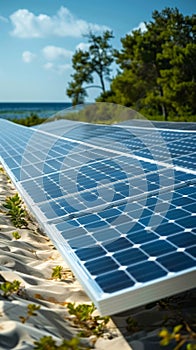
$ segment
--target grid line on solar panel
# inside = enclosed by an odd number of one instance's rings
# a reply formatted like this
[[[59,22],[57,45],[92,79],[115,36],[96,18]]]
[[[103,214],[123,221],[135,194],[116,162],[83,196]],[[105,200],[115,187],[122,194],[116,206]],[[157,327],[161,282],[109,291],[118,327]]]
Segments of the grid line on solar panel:
[[[144,131],[144,136],[142,131],[138,129],[136,135],[132,134],[132,135],[126,131],[124,129],[124,132],[118,130],[121,129],[117,126],[113,126],[109,129],[111,134],[105,132],[104,128],[104,133],[100,134],[99,132],[99,134],[89,135],[89,132],[83,135],[82,134],[82,139],[88,139],[91,141],[93,138],[93,136],[99,137],[107,139],[107,138],[117,140],[121,139],[127,141],[125,140],[130,140],[130,136],[132,136],[132,139],[136,139],[136,136],[142,135],[142,140],[144,140],[149,141],[149,136],[154,134],[153,145],[157,140],[158,144],[160,140],[160,135],[164,139],[174,140],[174,141],[180,137],[186,139],[186,137],[190,137],[190,132],[182,133],[179,136],[179,133],[171,132],[165,132],[154,130],[150,132],[145,129]],[[68,133],[67,136],[75,138],[76,131],[74,128],[73,132],[73,136]],[[195,136],[194,132],[191,134]],[[141,140],[138,140],[138,142],[141,142]],[[146,133],[147,136],[145,136]]]
[[[47,183],[43,186],[44,182],[42,177],[34,181],[26,181],[23,185],[24,188],[34,200],[41,207],[42,211],[47,213],[48,219],[52,219],[58,212],[59,217],[63,215],[68,217],[74,213],[74,215],[81,215],[81,212],[96,210],[104,205],[103,201],[106,196],[103,192],[102,202],[100,190],[105,190],[116,191],[110,201],[107,199],[108,204],[114,206],[115,203],[133,200],[136,198],[144,197],[144,190],[148,193],[158,193],[168,191],[169,187],[171,190],[175,184],[175,188],[184,186],[187,183],[192,183],[192,177],[180,172],[174,173],[176,180],[173,185],[173,180],[170,184],[167,176],[166,175],[161,187],[159,183],[160,179],[160,175],[165,175],[164,172],[158,175],[153,173],[146,174],[145,177],[136,176],[129,184],[127,177],[124,181],[119,181],[109,182],[109,184],[97,185],[97,181],[90,177],[87,182],[83,182],[83,187],[75,186],[75,181],[71,182],[73,175],[73,171],[69,172],[66,172],[60,175],[70,175],[64,178],[65,184],[62,179],[61,187],[58,182],[59,173],[55,174],[52,176],[46,177]],[[96,201],[98,194],[101,200],[93,202],[94,199]],[[68,200],[71,197],[72,199],[72,206]],[[147,182],[147,187],[141,185]],[[48,208],[48,204],[51,205],[51,209]],[[68,186],[65,185],[67,179]],[[81,178],[79,183],[81,186]]]
[[[157,156],[159,160],[165,161],[170,160],[170,153],[166,152],[166,156],[164,156],[164,152],[163,150],[159,150],[157,154],[156,148],[155,150],[152,146],[153,153],[154,151],[153,157],[149,149],[146,149],[145,151],[141,149],[140,151],[136,152],[132,152],[132,154],[130,156],[133,158],[134,155],[139,159],[145,158],[147,159],[149,158],[152,162],[152,158],[156,158]],[[176,162],[177,166],[182,165],[182,166],[192,168],[194,171],[195,167],[192,165],[194,158],[191,159],[191,161],[187,162],[183,158],[179,158],[178,163]],[[190,148],[190,152],[188,153],[189,155],[192,150],[193,152],[193,148],[189,147]],[[117,147],[119,151],[119,144]],[[175,158],[174,156],[173,154],[173,158]],[[122,144],[122,139],[121,142]],[[159,147],[160,149],[160,146]],[[139,158],[138,157],[139,155]]]
[[[54,192],[56,197],[62,197],[62,192],[56,191],[56,188],[54,188],[53,191]],[[50,199],[50,197],[44,189],[43,195],[45,200],[46,199]],[[79,203],[79,210],[83,210],[87,209],[81,204],[83,203]],[[38,203],[40,200],[40,192],[39,195],[37,199]],[[100,201],[101,202],[97,203],[98,205],[105,204]],[[53,182],[52,184],[53,188],[55,186],[55,182]],[[141,184],[140,182],[140,186],[138,186],[137,185],[138,191],[141,186]],[[41,187],[38,189],[39,193],[42,189],[42,187]],[[33,187],[32,189],[36,196],[36,190],[35,193]],[[121,199],[125,198],[127,196],[122,196]],[[32,171],[30,171],[30,173],[32,177]],[[71,177],[67,179],[70,181],[71,179]],[[116,200],[120,199],[117,196]],[[30,170],[32,169],[31,165],[30,167]],[[53,194],[51,197],[52,200],[53,196]],[[92,177],[92,172],[91,174],[91,179]],[[150,190],[152,191],[152,186]],[[156,187],[156,184],[153,185]],[[24,170],[25,170],[24,166],[23,169]],[[84,186],[84,190],[85,192],[85,188]],[[47,198],[46,198],[46,194],[47,194]],[[111,182],[111,177],[110,180]],[[71,210],[72,212],[72,207]],[[90,180],[89,178],[88,180]],[[124,185],[126,185],[125,183]],[[104,187],[103,185],[102,187]],[[50,173],[50,170],[49,171]],[[43,201],[43,198],[42,199]],[[69,211],[68,212],[69,214]]]
[[[142,128],[140,129],[146,128],[151,129],[155,127],[161,130],[162,129],[168,131],[186,132],[189,131],[196,131],[196,123],[194,122],[169,122],[151,121],[150,124],[145,122],[147,121],[146,120],[140,119],[131,119],[133,120],[128,120],[121,123],[115,124],[118,126],[122,128]]]
[[[22,171],[19,174],[20,178],[22,172],[23,176],[23,181],[24,181],[26,176],[28,180],[28,172],[30,178],[35,178],[40,176],[42,177],[44,172],[44,174],[49,174],[55,172],[57,172],[57,168],[52,166],[52,162],[55,162],[55,165],[59,164],[59,168],[60,167],[62,163],[58,162],[58,158],[52,159],[46,160],[44,164],[42,163],[37,162],[38,163],[33,163],[33,162],[29,164],[29,161],[30,163],[33,157],[35,161],[37,161],[35,157],[30,155],[29,159],[27,163],[27,164],[22,167]],[[12,162],[12,158],[10,161],[10,158],[7,162],[11,170],[13,166],[13,172],[17,172],[19,170],[15,168],[16,163],[10,165],[10,162]],[[80,167],[83,162],[83,157],[82,161],[74,164],[74,168]],[[115,162],[116,159],[120,164],[122,158],[118,157],[120,158],[113,158]],[[66,158],[64,160],[66,159],[66,166],[68,169],[69,165],[69,164]],[[104,161],[108,161],[109,163],[109,160],[105,159],[104,160]],[[71,162],[73,166],[73,158]],[[59,156],[60,160],[63,160],[62,156],[61,159]],[[77,158],[77,152],[76,154],[75,152],[76,156]],[[81,158],[81,155],[78,157]],[[51,164],[48,164],[49,161]],[[124,164],[128,164],[128,162]],[[63,167],[65,167],[64,165],[63,163]],[[101,159],[100,161],[97,162],[101,162]],[[141,171],[140,167],[139,170]],[[89,166],[91,166],[90,163]],[[74,157],[74,152],[73,155]],[[93,154],[92,152],[91,155]],[[143,164],[145,163],[144,161]],[[130,164],[129,167],[130,169]],[[44,169],[41,168],[43,167]],[[144,170],[145,172],[145,167]]]
[[[104,224],[107,217],[110,218],[108,222],[110,225],[117,215],[118,218],[120,209],[123,214],[125,209],[124,206],[122,206],[115,209],[116,207],[105,210],[96,215],[97,214],[89,214],[86,216],[79,218],[73,220],[73,225],[80,226],[80,224],[84,224],[88,225],[89,230],[90,226],[95,227],[94,223],[97,221],[100,221],[99,215],[103,219],[101,219]],[[150,196],[146,202],[146,210],[144,205],[145,201],[141,204],[141,199],[139,202],[135,202],[129,203],[126,207],[126,213],[131,213],[131,217],[129,221],[134,223],[134,219],[138,217],[139,204],[144,219],[146,217],[149,221],[151,217],[154,212],[154,208],[157,200],[156,196]],[[194,196],[195,192],[188,194],[190,195],[184,194],[184,188],[179,188],[175,193],[172,203],[168,203],[170,204],[169,211],[171,215],[175,214],[176,216],[175,205],[178,210],[181,206],[177,205],[182,197],[183,198],[189,199],[188,204],[194,204]],[[158,212],[161,216],[162,211],[164,214],[165,206],[165,199],[163,200],[159,199],[159,207],[157,207]],[[172,217],[168,218],[167,216],[162,216],[162,222],[164,218],[167,223]],[[147,226],[145,222],[145,225],[142,221],[140,230]],[[191,213],[194,207],[189,205],[188,210]],[[181,210],[177,215],[182,215]],[[134,224],[135,230],[138,225]],[[167,193],[166,195],[162,198],[167,198]],[[124,217],[120,219],[124,222]],[[65,222],[62,224],[66,226]],[[116,210],[118,211],[117,214]],[[186,210],[185,215],[186,217]],[[189,189],[189,187],[186,188]]]
[[[50,172],[50,169],[53,170],[49,167],[48,166],[49,170],[48,172]],[[36,170],[39,171],[39,169]],[[31,175],[32,177],[32,172]],[[31,169],[32,169],[32,168],[31,167]],[[54,168],[54,170],[55,170],[55,169]]]
[[[105,166],[104,162],[109,162],[108,158],[92,164],[85,168],[78,182],[80,192],[88,196],[79,203],[78,214],[70,220],[68,216],[65,221],[65,208],[72,216],[73,208],[65,207],[65,198],[60,191],[58,200],[52,198],[48,203],[44,202],[43,207],[38,203],[42,213],[56,203],[59,209],[54,211],[50,222],[47,217],[44,227],[50,236],[52,227],[52,238],[65,257],[70,254],[70,261],[72,268],[81,272],[80,279],[88,275],[87,289],[99,306],[104,299],[104,292],[113,295],[120,293],[121,297],[126,297],[127,289],[130,293],[130,298],[134,296],[134,288],[159,283],[178,276],[187,276],[188,285],[190,285],[188,272],[192,272],[195,266],[195,220],[194,211],[195,195],[194,178],[195,172],[181,168],[176,166],[174,170],[175,182],[171,188],[172,198],[168,192],[167,181],[170,177],[169,169],[164,169],[165,164],[161,165],[146,159],[146,169],[143,174],[149,181],[150,186],[146,197],[142,192],[139,200],[127,201],[130,197],[128,192],[124,192],[125,196],[118,203],[118,196],[113,203],[111,199],[102,205],[90,208],[90,212],[83,212],[84,202],[89,200],[88,186],[91,178],[95,181],[90,189],[105,175],[109,176],[109,182],[120,186],[119,191],[125,185],[127,180],[131,178],[131,170],[128,177],[122,176],[119,166],[120,156],[124,166],[128,163],[127,158],[131,159],[130,154],[126,157],[124,153],[118,150],[112,160],[118,160],[118,166],[111,163],[109,167]],[[69,175],[66,181],[71,182],[71,171],[56,173],[57,179],[51,173],[44,177],[51,180],[53,186],[57,184],[59,175]],[[162,190],[156,189],[157,171],[159,169],[159,177],[164,185]],[[100,130],[96,133],[96,128],[90,127],[85,129],[92,130],[92,137],[98,137]],[[51,155],[55,156],[55,151],[61,152],[60,141],[55,149],[51,150]],[[76,143],[78,147],[91,147],[89,140],[85,143]],[[135,181],[143,180],[141,173],[135,176]],[[61,142],[71,144],[71,140],[62,138]],[[35,150],[36,141],[29,149],[30,153]],[[101,146],[97,149],[103,154],[107,150]],[[180,155],[179,150],[171,149],[175,153],[175,157]],[[25,181],[19,183],[24,187],[31,182]],[[190,153],[188,147],[184,148],[188,155],[192,154],[190,145]],[[43,138],[47,144],[49,136],[44,134]],[[172,292],[178,290],[174,281]],[[102,184],[98,189],[107,188],[107,184]],[[84,139],[84,134],[79,133],[78,138]],[[142,181],[134,187],[140,189]],[[44,176],[33,179],[39,182]],[[120,309],[131,305],[125,303]],[[70,197],[74,189],[70,187]],[[113,307],[108,307],[110,312],[113,311]],[[106,128],[107,132],[111,132],[111,128]],[[170,139],[175,139],[175,135],[171,135]],[[76,172],[80,166],[73,168]],[[117,129],[115,137],[119,136]],[[53,190],[48,192],[53,196]],[[98,302],[101,294],[102,301]],[[108,133],[108,138],[113,138]],[[181,141],[186,139],[181,136]],[[139,159],[144,161],[143,156]],[[35,204],[32,208],[37,209]],[[141,169],[145,169],[144,164]],[[152,168],[156,165],[157,169]]]
[[[173,207],[169,212],[171,215],[167,221],[163,230],[160,231],[158,228],[149,227],[149,242],[146,236],[147,230],[144,232],[146,226],[141,225],[139,230],[138,225],[132,228],[126,235],[122,235],[122,231],[120,225],[114,228],[112,233],[111,227],[109,228],[110,232],[109,237],[106,237],[108,229],[104,230],[105,233],[101,235],[102,241],[99,240],[99,234],[103,233],[103,228],[98,228],[94,233],[95,225],[82,225],[79,223],[75,227],[72,219],[69,223],[64,222],[54,225],[63,236],[62,245],[65,240],[73,250],[89,273],[94,276],[97,282],[105,292],[113,292],[118,291],[118,278],[115,278],[115,274],[119,271],[123,270],[130,279],[131,284],[135,283],[133,276],[135,271],[139,271],[139,282],[144,282],[151,280],[149,276],[147,277],[145,272],[140,269],[140,264],[147,263],[155,264],[156,268],[157,278],[165,274],[177,273],[181,268],[185,269],[195,267],[194,257],[191,253],[192,245],[195,245],[195,240],[192,241],[192,237],[196,238],[191,229],[187,231],[186,224],[186,220],[181,219],[178,225],[170,222],[172,216],[171,211],[175,212],[174,218],[176,218],[175,206],[172,203]],[[109,287],[108,282],[109,275],[114,278],[115,284]],[[183,241],[179,240],[183,232],[186,232],[186,236]],[[85,229],[88,234],[83,241],[82,239],[84,232],[80,233]],[[178,199],[182,196],[179,188]],[[73,227],[72,232],[70,232],[70,223]],[[177,259],[177,265],[174,264],[175,259]],[[92,237],[88,235],[92,231]],[[73,239],[74,231],[76,235]],[[129,214],[131,220],[131,211]],[[90,221],[86,217],[87,222]],[[67,226],[67,230],[63,229]],[[105,277],[105,285],[103,283]],[[113,289],[109,291],[108,288]],[[132,271],[131,276],[129,273]]]
[[[146,154],[144,155],[143,156],[147,157],[145,156],[149,156]],[[133,156],[132,154],[131,156]]]
[[[130,137],[140,143],[142,142],[139,138],[137,141],[137,133],[136,135],[129,133],[131,132],[122,133],[121,134],[119,138],[118,131],[118,127],[114,126],[109,127],[111,135],[107,134],[105,128],[109,128],[107,127],[103,126],[99,126],[99,128],[104,127],[103,128],[103,131],[99,131],[97,134],[96,131],[98,128],[96,125],[95,133],[92,136],[89,132],[89,130],[86,131],[86,133],[82,134],[82,137],[77,139],[77,128],[75,128],[72,131],[73,136],[69,135],[69,132],[64,135],[60,136],[71,141],[71,139],[76,141],[77,142],[87,140],[90,142],[95,141],[94,137],[96,137],[96,139],[99,139],[99,137],[106,139],[109,137],[117,140],[117,141],[120,139],[122,143],[124,139],[130,140]],[[162,139],[162,134],[161,134],[156,130],[155,132],[154,130],[154,135],[153,144],[155,143],[156,137],[159,144],[161,137]],[[185,133],[181,133],[181,136],[185,141],[187,137],[190,137],[190,132]],[[179,138],[180,137],[179,132],[177,135],[173,136],[174,140]],[[147,137],[146,137],[146,141],[149,141],[149,133]],[[44,130],[38,130],[42,133],[45,133]],[[145,136],[142,136],[142,140],[145,140]],[[170,135],[170,140],[171,138],[171,132],[167,134]],[[193,137],[195,136],[195,133],[192,133]],[[91,126],[91,128],[95,127],[95,126]],[[81,132],[80,129],[79,129],[79,133]],[[78,127],[78,128],[82,128],[80,127],[82,126]],[[100,141],[102,142],[102,138]],[[172,133],[175,134],[175,132]]]

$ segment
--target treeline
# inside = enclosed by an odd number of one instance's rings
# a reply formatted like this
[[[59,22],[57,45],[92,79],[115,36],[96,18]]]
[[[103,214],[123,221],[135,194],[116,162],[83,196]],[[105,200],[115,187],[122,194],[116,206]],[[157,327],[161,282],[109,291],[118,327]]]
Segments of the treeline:
[[[117,103],[132,108],[145,116],[159,119],[187,121],[191,120],[196,121],[196,22],[196,15],[185,16],[179,12],[178,8],[166,8],[160,12],[154,10],[151,21],[147,23],[144,31],[136,30],[121,39],[122,46],[121,50],[117,50],[112,47],[110,43],[113,36],[112,32],[107,31],[101,36],[97,36],[92,33],[88,34],[89,47],[88,51],[77,50],[73,57],[72,61],[74,70],[71,81],[67,89],[67,95],[72,98],[73,104],[84,103],[87,95],[86,89],[89,83],[93,84],[96,73],[100,80],[100,85],[102,92],[97,101]],[[119,68],[116,76],[111,80],[110,88],[107,92],[103,80],[109,78],[111,70],[111,65],[114,60]]]
[[[43,123],[48,118],[43,118],[38,116],[37,114],[32,112],[30,115],[19,119],[18,118],[14,118],[10,119],[9,120],[15,123],[29,127],[37,125]]]

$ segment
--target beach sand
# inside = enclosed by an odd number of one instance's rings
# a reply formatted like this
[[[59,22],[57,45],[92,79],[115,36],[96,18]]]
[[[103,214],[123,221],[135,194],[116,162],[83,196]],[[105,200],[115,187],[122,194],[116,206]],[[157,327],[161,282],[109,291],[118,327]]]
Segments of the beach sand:
[[[52,336],[58,346],[64,339],[70,339],[76,336],[80,330],[74,323],[74,319],[68,312],[67,303],[72,302],[79,304],[91,304],[91,301],[75,278],[63,259],[46,235],[40,231],[36,221],[30,218],[28,222],[28,227],[19,229],[13,225],[3,205],[6,197],[15,195],[16,190],[4,171],[0,170],[0,283],[17,280],[21,282],[19,291],[5,298],[0,290],[0,350],[16,349],[25,350],[34,349],[34,342],[45,336]],[[174,297],[167,302],[157,303],[127,311],[112,317],[100,338],[92,334],[85,338],[81,337],[81,344],[91,349],[104,350],[131,350],[150,350],[165,349],[159,346],[160,338],[158,334],[164,323],[169,327],[181,323],[183,318],[194,328],[196,317],[196,300],[195,291],[190,291]],[[22,324],[22,319],[26,318],[29,303],[41,307],[35,311],[36,315],[31,316]],[[59,265],[63,267],[61,280],[52,278],[53,268]],[[16,230],[21,236],[18,240],[12,236]]]

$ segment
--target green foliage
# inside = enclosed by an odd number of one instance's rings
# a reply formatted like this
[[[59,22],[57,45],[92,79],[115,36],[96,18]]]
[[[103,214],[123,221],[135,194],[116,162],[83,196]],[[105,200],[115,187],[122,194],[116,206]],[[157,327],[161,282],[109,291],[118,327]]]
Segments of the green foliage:
[[[43,336],[39,341],[35,341],[34,343],[35,345],[34,350],[85,350],[85,349],[87,350],[87,348],[80,345],[79,343],[79,339],[75,337],[70,340],[67,340],[63,339],[61,344],[59,345],[57,345],[55,340],[50,336]]]
[[[192,121],[195,121],[192,116],[196,115],[196,67],[195,63],[196,59],[195,15],[189,16],[183,16],[177,8],[165,8],[161,12],[155,11],[152,14],[152,21],[146,24],[146,31],[136,30],[121,40],[123,48],[119,51],[115,50],[116,63],[119,65],[120,69],[116,77],[112,80],[109,92],[101,94],[97,101],[115,102],[122,105],[129,106],[139,111],[148,117],[161,116],[166,120],[176,117],[179,120],[185,120],[190,117]]]
[[[143,118],[142,115],[137,112],[123,106],[112,103],[92,103],[94,104],[89,104],[81,106],[77,109],[77,107],[71,111],[70,110],[60,115],[55,117],[55,119],[66,119],[92,123],[110,124],[125,121],[131,119]]]
[[[57,266],[53,268],[52,277],[52,278],[57,279],[61,279],[62,277],[62,273],[63,267],[58,265]]]
[[[175,346],[174,350],[178,350],[183,347],[186,343],[186,349],[189,350],[196,350],[196,333],[191,329],[187,323],[184,324],[186,325],[181,324],[177,325],[173,329],[171,333],[167,328],[163,328],[159,333],[159,336],[163,339],[160,341],[160,345],[164,346],[168,346],[172,341],[175,341],[177,345]]]
[[[111,31],[108,30],[104,31],[102,35],[95,35],[91,30],[87,35],[89,45],[90,61],[90,65],[92,73],[96,73],[98,76],[100,81],[101,87],[103,92],[105,92],[105,87],[104,78],[108,80],[110,77],[111,68],[110,67],[113,61],[113,49],[111,43],[110,45],[110,41],[113,37],[113,33]]]
[[[111,31],[106,31],[101,35],[95,35],[90,31],[86,37],[88,38],[88,42],[89,46],[88,51],[84,51],[80,49],[76,51],[72,58],[72,66],[74,70],[74,74],[72,74],[72,81],[68,85],[66,92],[67,96],[72,99],[72,104],[75,105],[84,103],[84,100],[87,95],[86,89],[87,87],[84,88],[84,83],[94,83],[94,72],[98,77],[100,82],[100,86],[98,86],[104,94],[105,90],[105,79],[109,79],[111,69],[110,68],[113,61],[113,49],[109,41],[114,37]]]
[[[10,119],[12,122],[29,127],[43,123],[47,118],[43,118],[39,117],[36,113],[31,113],[30,116],[29,116],[22,118],[18,119],[16,118]]]
[[[127,323],[127,330],[132,332],[136,332],[139,331],[140,327],[139,329],[138,321],[133,318],[131,317],[132,316],[128,317],[126,321]]]
[[[20,319],[22,323],[24,323],[28,321],[30,317],[35,316],[37,316],[37,314],[38,313],[34,312],[40,309],[40,306],[35,304],[29,304],[27,307],[27,315],[26,317],[20,316]]]
[[[22,228],[20,227],[26,226],[24,227],[28,226],[28,222],[26,220],[27,215],[28,215],[25,209],[23,209],[22,204],[22,202],[18,194],[15,194],[14,196],[6,198],[5,204],[2,205],[8,210],[8,214],[11,218],[11,220],[15,227]]]
[[[66,90],[68,97],[72,97],[72,104],[75,105],[81,104],[85,101],[84,100],[87,95],[87,93],[83,86],[84,82],[88,83],[92,83],[93,79],[91,73],[91,69],[89,59],[90,61],[90,57],[89,52],[85,52],[81,50],[77,50],[73,56],[72,59],[72,65],[74,70],[74,74],[72,76],[72,80],[68,85],[67,92]]]
[[[18,293],[20,289],[21,282],[17,280],[15,280],[12,282],[6,281],[0,284],[0,289],[3,293],[3,297],[5,297],[6,298],[15,293]]]
[[[70,314],[75,316],[73,319],[75,325],[76,325],[81,328],[82,328],[82,330],[79,334],[80,336],[87,337],[91,335],[101,336],[104,332],[106,330],[106,326],[109,321],[110,318],[106,316],[107,317],[102,317],[98,315],[97,316],[93,316],[93,314],[96,309],[93,303],[89,305],[87,304],[80,304],[76,306],[75,303],[68,303],[67,307]]]
[[[16,231],[12,232],[13,239],[14,238],[17,240],[21,238],[21,236],[18,231]]]

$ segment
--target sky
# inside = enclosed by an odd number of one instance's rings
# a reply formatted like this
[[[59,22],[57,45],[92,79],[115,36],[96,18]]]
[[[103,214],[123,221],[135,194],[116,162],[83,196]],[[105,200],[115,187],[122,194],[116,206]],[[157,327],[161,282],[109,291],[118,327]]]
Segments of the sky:
[[[72,56],[77,48],[86,50],[87,40],[84,36],[90,29],[96,33],[103,33],[104,30],[108,29],[113,31],[114,38],[111,43],[115,49],[121,49],[120,39],[124,37],[134,29],[139,27],[143,28],[143,23],[150,21],[154,10],[160,11],[166,7],[176,7],[185,15],[191,15],[196,12],[196,0],[105,0],[9,0],[0,0],[0,102],[71,102],[66,95],[66,89],[73,73],[72,66]],[[100,89],[92,88],[87,90],[89,95],[87,100],[91,101],[100,94]],[[111,74],[115,75],[115,68]]]

